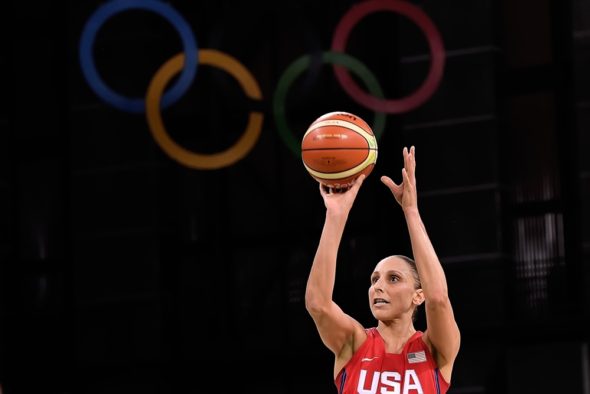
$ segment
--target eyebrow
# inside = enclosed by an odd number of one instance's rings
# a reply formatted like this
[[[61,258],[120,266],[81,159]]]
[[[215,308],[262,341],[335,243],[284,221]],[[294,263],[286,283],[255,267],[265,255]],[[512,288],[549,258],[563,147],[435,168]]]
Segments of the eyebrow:
[[[392,270],[385,271],[385,274],[389,274],[393,273],[401,276],[405,276],[404,275],[401,271],[393,270]],[[370,275],[373,276],[376,274],[382,274],[378,271],[372,271],[374,272]]]

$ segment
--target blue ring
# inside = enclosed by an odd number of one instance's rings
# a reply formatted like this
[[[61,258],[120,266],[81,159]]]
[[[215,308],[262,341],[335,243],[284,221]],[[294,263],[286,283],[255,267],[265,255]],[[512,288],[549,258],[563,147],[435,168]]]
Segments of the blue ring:
[[[81,37],[79,58],[83,73],[88,83],[97,95],[108,103],[121,110],[134,113],[145,113],[145,98],[131,98],[118,94],[103,82],[94,64],[93,47],[97,32],[107,19],[120,12],[130,9],[142,9],[158,13],[174,26],[181,37],[185,56],[185,62],[183,70],[176,82],[163,96],[161,107],[168,107],[179,99],[189,88],[195,76],[198,63],[198,47],[191,28],[181,15],[169,5],[157,0],[115,0],[106,3],[96,10],[86,23]]]

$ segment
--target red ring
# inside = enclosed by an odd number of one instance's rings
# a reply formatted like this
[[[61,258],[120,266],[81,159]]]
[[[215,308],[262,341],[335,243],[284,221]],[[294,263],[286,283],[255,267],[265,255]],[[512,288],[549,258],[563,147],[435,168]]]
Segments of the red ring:
[[[335,30],[332,46],[332,50],[336,52],[345,52],[347,41],[352,28],[363,18],[369,14],[379,11],[389,11],[396,12],[412,20],[422,31],[425,35],[429,44],[431,65],[428,75],[420,87],[413,93],[400,99],[381,99],[371,95],[362,90],[352,78],[346,68],[338,65],[333,66],[337,78],[344,89],[353,100],[362,105],[373,110],[388,113],[401,113],[409,111],[419,106],[429,99],[437,88],[442,78],[445,61],[445,51],[441,35],[432,21],[422,10],[407,1],[393,0],[368,0],[355,5],[343,16]]]

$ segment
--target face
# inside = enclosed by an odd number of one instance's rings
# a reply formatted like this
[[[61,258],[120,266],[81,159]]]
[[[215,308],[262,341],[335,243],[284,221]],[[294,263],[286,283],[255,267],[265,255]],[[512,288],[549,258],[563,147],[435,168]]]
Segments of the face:
[[[376,266],[371,276],[371,285],[369,289],[369,297],[370,307],[374,317],[379,320],[386,321],[401,318],[406,314],[411,319],[412,314],[414,309],[424,301],[422,291],[423,290],[415,288],[416,284],[412,269],[407,262],[397,257],[389,257],[380,261]]]

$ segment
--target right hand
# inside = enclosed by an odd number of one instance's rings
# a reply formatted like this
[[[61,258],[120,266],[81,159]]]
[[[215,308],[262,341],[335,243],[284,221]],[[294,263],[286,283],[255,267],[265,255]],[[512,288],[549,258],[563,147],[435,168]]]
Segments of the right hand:
[[[354,180],[349,188],[345,189],[335,189],[329,188],[320,183],[319,186],[321,195],[323,199],[328,213],[339,215],[348,215],[351,209],[360,188],[366,176],[362,174]]]

